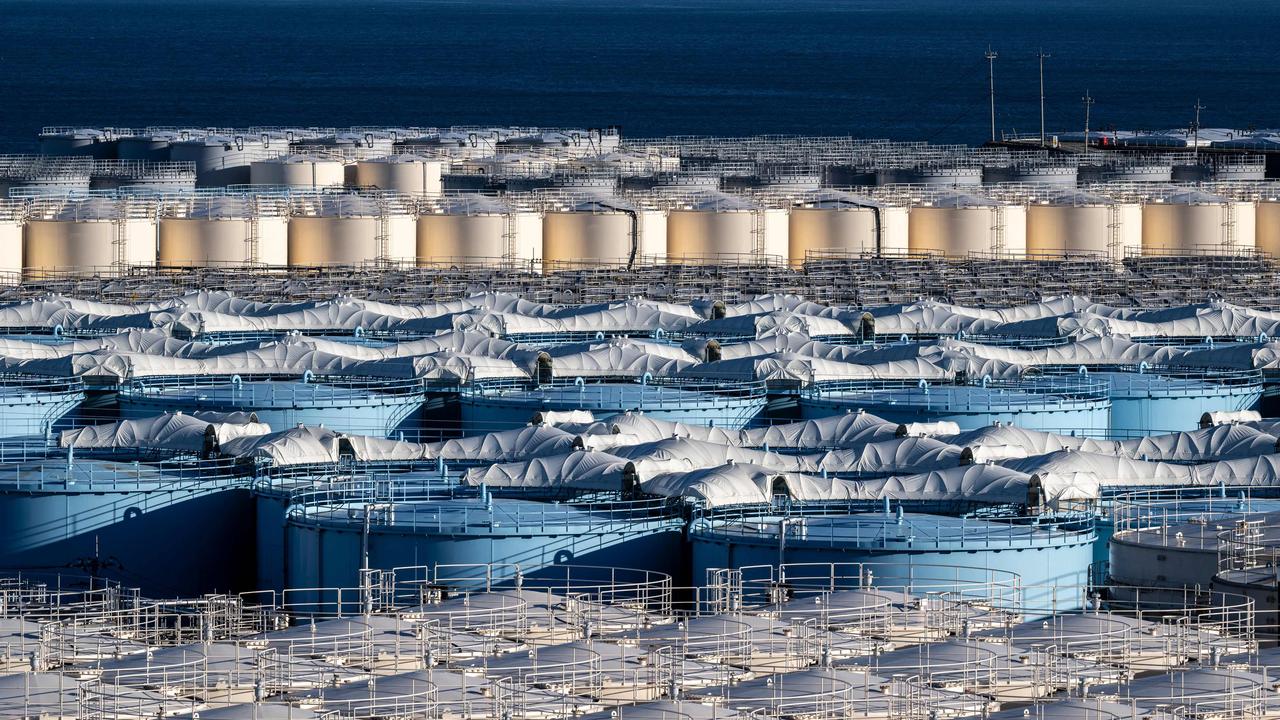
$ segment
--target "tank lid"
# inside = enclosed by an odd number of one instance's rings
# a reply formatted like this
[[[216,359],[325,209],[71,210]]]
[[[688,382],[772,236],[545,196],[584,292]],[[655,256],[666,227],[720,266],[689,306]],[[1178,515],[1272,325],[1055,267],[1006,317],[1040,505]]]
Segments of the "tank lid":
[[[433,162],[441,162],[440,158],[435,158],[425,155],[410,153],[394,154],[359,161],[358,164],[403,164]]]
[[[1071,206],[1105,206],[1115,204],[1115,200],[1108,196],[1077,189],[1065,189],[1048,195],[1044,200],[1049,204]]]
[[[606,196],[600,196],[578,200],[554,207],[552,212],[577,212],[596,213],[619,212],[633,212],[637,209],[632,205],[617,198]]]
[[[264,163],[283,164],[289,165],[296,164],[319,163],[339,163],[340,161],[333,158],[320,155],[303,153],[301,154],[293,154],[280,156],[259,161]]]
[[[295,199],[295,207],[301,210],[306,214],[324,217],[376,217],[382,215],[384,211],[382,206],[376,198],[355,194],[335,194],[331,195],[303,196]]]
[[[244,219],[253,215],[251,201],[244,197],[222,196],[214,196],[198,199],[188,212],[187,217],[192,219],[209,220]]]
[[[756,205],[747,199],[719,192],[702,192],[680,200],[678,209],[682,210],[705,211],[745,211],[758,209]]]
[[[885,203],[865,196],[847,192],[834,190],[823,190],[808,194],[795,203],[796,207],[828,209],[836,209],[852,207],[870,207],[879,208],[886,207]]]
[[[66,201],[51,215],[49,219],[60,221],[80,221],[113,220],[119,219],[122,215],[119,204],[110,199],[97,197]]]
[[[928,204],[933,207],[947,208],[990,207],[995,207],[1001,204],[994,199],[968,193],[956,192],[946,192],[938,195]]]
[[[1181,190],[1156,197],[1156,201],[1167,204],[1219,204],[1227,202],[1227,199],[1221,196],[1198,190]]]

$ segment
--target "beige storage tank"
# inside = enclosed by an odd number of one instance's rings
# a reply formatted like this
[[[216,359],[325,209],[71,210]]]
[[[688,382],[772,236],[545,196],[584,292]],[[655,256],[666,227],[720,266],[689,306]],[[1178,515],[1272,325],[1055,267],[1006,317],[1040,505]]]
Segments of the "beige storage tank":
[[[294,198],[288,228],[288,264],[292,267],[343,265],[359,265],[377,262],[399,264],[412,263],[416,255],[416,223],[412,210],[393,197],[382,198],[356,194],[342,194]]]
[[[283,267],[288,264],[287,209],[282,200],[259,196],[212,196],[171,201],[163,208],[159,225],[158,264],[162,267],[253,266]]]
[[[1280,257],[1280,194],[1262,196],[1256,204],[1256,245],[1258,250],[1273,257]]]
[[[1179,190],[1150,198],[1143,207],[1142,232],[1142,249],[1144,253],[1159,254],[1193,253],[1200,254],[1248,252],[1256,247],[1255,210],[1252,203],[1234,200],[1198,190]]]
[[[442,176],[447,170],[447,163],[441,159],[409,154],[404,154],[359,161],[355,165],[355,184],[359,186],[393,191],[422,196],[437,196],[443,191]]]
[[[1127,203],[1102,195],[1074,190],[1064,190],[1041,199],[1033,200],[1027,208],[1026,229],[1027,256],[1060,258],[1070,255],[1095,254],[1105,255],[1114,260],[1122,260],[1128,253],[1141,249],[1141,207],[1135,203]]]
[[[792,267],[800,267],[809,256],[817,257],[837,255],[872,254],[893,255],[907,250],[907,210],[851,193],[836,191],[822,191],[807,196],[791,208],[788,226],[788,258]]]
[[[671,205],[667,218],[667,254],[670,261],[697,264],[713,264],[727,262],[750,262],[760,254],[763,246],[763,211],[756,205],[744,199],[721,193],[703,193],[678,201]]]
[[[115,274],[134,266],[155,266],[157,252],[156,206],[153,202],[136,199],[89,198],[70,200],[43,200],[35,202],[24,230],[23,247],[25,273],[28,278],[39,278],[58,273]]]
[[[515,254],[512,208],[500,200],[479,195],[464,195],[425,207],[418,217],[416,235],[416,257],[418,266],[458,266],[472,264],[489,265],[508,260]]]
[[[553,270],[559,267],[586,265],[626,265],[631,263],[637,254],[640,220],[637,208],[612,198],[590,198],[574,202],[554,203],[546,208],[543,217],[543,260],[545,268]]]
[[[913,252],[931,252],[953,257],[962,257],[975,253],[1017,257],[1026,254],[1026,212],[1023,206],[1002,203],[989,198],[963,193],[943,193],[930,198],[911,209],[909,220],[909,249]]]
[[[289,155],[280,157],[252,162],[250,172],[250,184],[259,185],[304,188],[334,187],[343,185],[345,180],[345,165],[339,160],[311,155]]]

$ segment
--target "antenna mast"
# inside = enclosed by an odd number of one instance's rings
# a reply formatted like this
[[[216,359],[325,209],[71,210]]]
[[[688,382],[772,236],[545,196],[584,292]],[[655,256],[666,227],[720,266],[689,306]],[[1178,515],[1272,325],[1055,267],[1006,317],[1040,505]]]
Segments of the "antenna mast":
[[[1198,160],[1199,143],[1200,115],[1201,110],[1207,109],[1201,102],[1198,97],[1194,109],[1194,113],[1193,131],[1194,135],[1193,142],[1193,156]]]
[[[1044,52],[1042,48],[1038,51],[1039,67],[1040,93],[1040,145],[1043,149],[1046,145],[1045,120],[1045,101],[1044,78],[1044,60],[1052,56]]]
[[[985,55],[989,65],[989,78],[990,112],[991,142],[996,142],[995,111],[994,78],[994,60],[998,57],[997,53],[993,51],[989,45]]]
[[[1084,142],[1084,147],[1087,152],[1089,145],[1090,110],[1095,101],[1091,96],[1086,88],[1086,93],[1082,100],[1084,105],[1085,111]]]

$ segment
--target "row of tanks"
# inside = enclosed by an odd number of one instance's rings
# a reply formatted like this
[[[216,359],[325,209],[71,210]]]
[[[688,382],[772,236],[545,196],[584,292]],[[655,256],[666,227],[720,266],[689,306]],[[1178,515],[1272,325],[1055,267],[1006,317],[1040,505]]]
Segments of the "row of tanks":
[[[324,266],[385,262],[426,266],[541,262],[549,271],[568,265],[627,265],[656,261],[714,264],[789,261],[795,268],[816,257],[913,254],[1050,258],[1083,255],[1120,260],[1129,255],[1280,253],[1280,192],[1266,184],[1243,186],[1175,186],[1139,195],[1128,186],[1050,192],[1021,190],[979,195],[954,192],[868,195],[833,190],[782,196],[734,195],[716,192],[603,195],[588,192],[499,195],[464,194],[419,201],[398,194],[347,192],[261,192],[154,197],[131,195],[13,200],[5,202],[4,269],[35,274],[121,270],[131,266]]]

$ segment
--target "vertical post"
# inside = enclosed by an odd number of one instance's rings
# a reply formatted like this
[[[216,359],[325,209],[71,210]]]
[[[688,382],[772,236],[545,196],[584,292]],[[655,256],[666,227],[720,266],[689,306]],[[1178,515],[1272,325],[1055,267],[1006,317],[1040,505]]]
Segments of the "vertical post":
[[[1201,104],[1199,97],[1194,107],[1193,136],[1193,156],[1198,162],[1198,152],[1199,148],[1198,133],[1200,126],[1200,111],[1207,108]]]
[[[1090,95],[1087,88],[1086,93],[1082,100],[1085,110],[1084,143],[1084,148],[1087,152],[1089,145],[1090,111],[1095,101]]]
[[[1040,95],[1040,145],[1043,149],[1046,145],[1045,118],[1045,101],[1044,78],[1044,60],[1052,56],[1044,52],[1042,48],[1038,51],[1039,69]]]
[[[989,45],[985,55],[989,65],[989,86],[990,108],[990,137],[993,144],[996,140],[995,111],[994,78],[994,60],[998,57],[997,53],[993,51]]]

